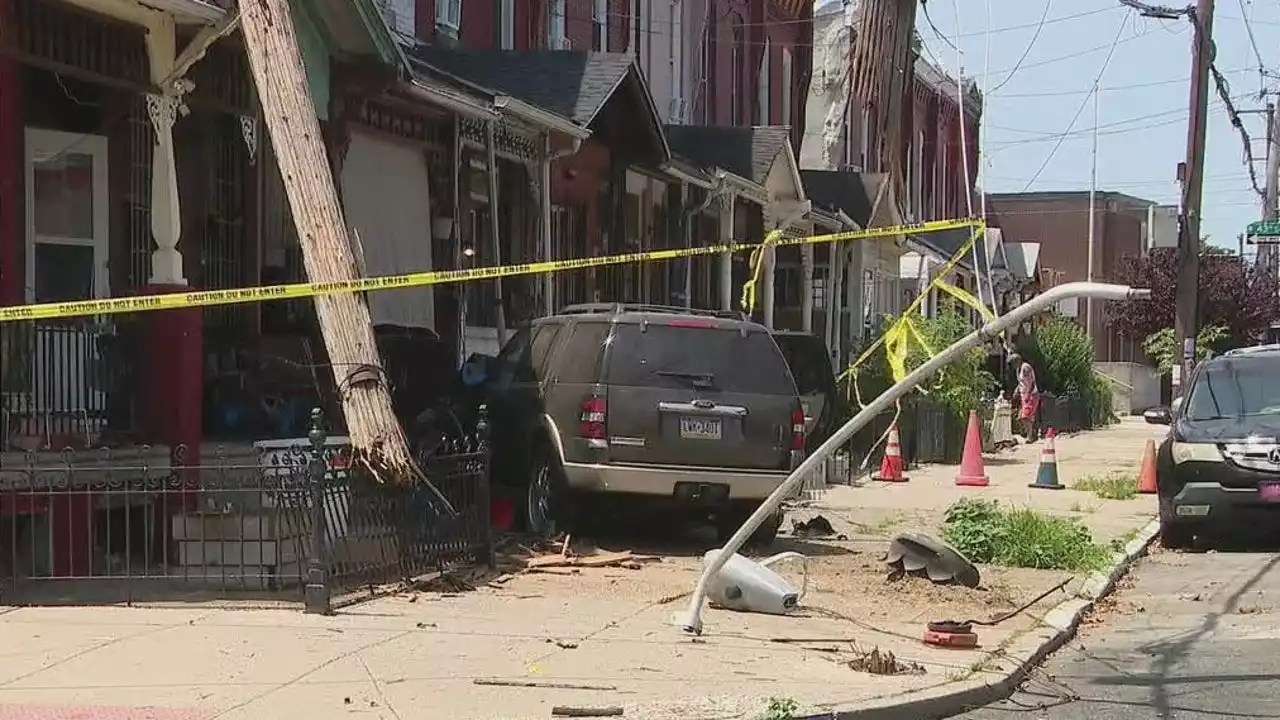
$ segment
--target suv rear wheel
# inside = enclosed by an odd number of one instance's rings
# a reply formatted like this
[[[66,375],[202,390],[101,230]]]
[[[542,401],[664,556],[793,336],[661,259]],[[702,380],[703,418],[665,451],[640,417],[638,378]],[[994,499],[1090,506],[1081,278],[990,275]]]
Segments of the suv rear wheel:
[[[728,541],[756,510],[760,503],[756,501],[736,502],[715,516],[718,541],[722,544]],[[778,511],[763,522],[748,539],[747,544],[759,547],[767,547],[775,541],[782,524],[783,518],[782,512]]]
[[[549,538],[559,533],[572,530],[575,506],[559,463],[550,450],[543,445],[534,449],[524,500],[524,523],[527,530],[540,537]]]

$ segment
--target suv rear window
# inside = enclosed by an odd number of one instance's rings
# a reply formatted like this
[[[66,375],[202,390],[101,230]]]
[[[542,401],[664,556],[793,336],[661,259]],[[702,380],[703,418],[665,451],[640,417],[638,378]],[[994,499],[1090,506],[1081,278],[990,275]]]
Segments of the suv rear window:
[[[1268,356],[1225,358],[1215,361],[1203,368],[1193,386],[1186,405],[1186,417],[1191,420],[1209,420],[1280,414],[1280,356]]]
[[[785,361],[773,339],[766,331],[750,331],[744,336],[738,329],[671,326],[651,323],[644,332],[636,324],[619,324],[610,346],[605,381],[610,384],[647,387],[665,387],[687,389],[691,379],[707,378],[714,389],[726,392],[771,395],[796,395],[795,386]]]
[[[799,393],[804,395],[828,391],[833,383],[833,378],[829,363],[825,355],[826,349],[822,344],[815,345],[802,336],[776,336],[775,338],[788,364],[795,381]]]

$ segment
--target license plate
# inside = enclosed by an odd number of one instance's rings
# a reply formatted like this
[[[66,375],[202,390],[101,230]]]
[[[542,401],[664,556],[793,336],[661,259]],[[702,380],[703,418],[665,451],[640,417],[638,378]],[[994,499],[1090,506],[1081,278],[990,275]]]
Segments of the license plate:
[[[722,436],[722,424],[719,418],[680,417],[680,433],[682,438],[702,440],[720,440]]]
[[[1263,502],[1276,503],[1280,503],[1280,482],[1267,482],[1259,484],[1259,497]]]

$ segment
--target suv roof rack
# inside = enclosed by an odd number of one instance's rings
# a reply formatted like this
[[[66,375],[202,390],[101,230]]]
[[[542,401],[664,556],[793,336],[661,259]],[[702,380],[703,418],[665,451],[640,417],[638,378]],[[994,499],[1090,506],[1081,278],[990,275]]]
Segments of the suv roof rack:
[[[651,304],[635,303],[584,303],[567,306],[556,313],[562,315],[606,314],[616,314],[628,312],[645,313],[657,313],[704,316],[743,321],[747,320],[746,315],[740,311],[726,310],[712,310]]]
[[[1248,347],[1231,349],[1225,352],[1223,356],[1237,356],[1261,353],[1269,353],[1280,352],[1280,344],[1266,344]]]

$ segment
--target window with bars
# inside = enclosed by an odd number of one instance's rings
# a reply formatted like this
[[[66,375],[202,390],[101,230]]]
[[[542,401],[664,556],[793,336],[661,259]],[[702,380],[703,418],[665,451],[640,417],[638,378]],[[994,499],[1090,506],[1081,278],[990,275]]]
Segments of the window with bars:
[[[746,59],[745,32],[742,19],[736,16],[731,20],[732,32],[732,38],[730,78],[731,87],[730,91],[731,123],[735,126],[742,126],[746,121],[746,96],[744,64]]]

